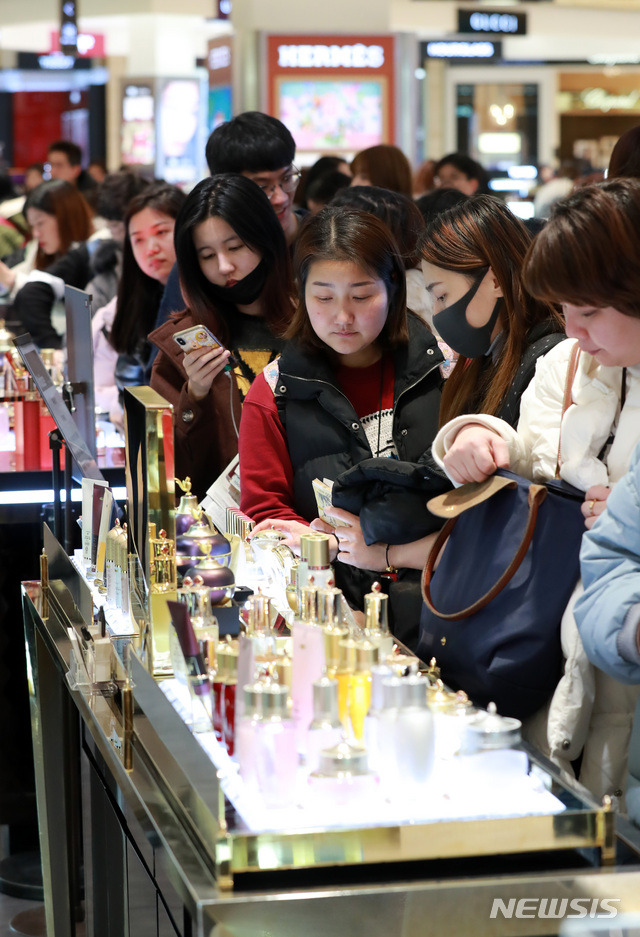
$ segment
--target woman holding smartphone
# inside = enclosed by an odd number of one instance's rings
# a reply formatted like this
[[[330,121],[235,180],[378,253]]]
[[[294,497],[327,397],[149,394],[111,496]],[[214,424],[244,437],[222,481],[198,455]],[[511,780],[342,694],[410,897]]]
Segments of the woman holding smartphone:
[[[160,348],[152,370],[151,386],[173,404],[175,413],[176,471],[179,477],[191,476],[193,492],[200,498],[237,452],[237,428],[240,420],[241,402],[257,373],[277,355],[283,344],[280,335],[293,314],[293,289],[289,255],[282,229],[265,194],[250,180],[237,174],[222,174],[204,180],[191,191],[177,221],[175,231],[175,248],[182,292],[188,308],[176,314],[148,337]],[[202,326],[205,333],[178,334]]]

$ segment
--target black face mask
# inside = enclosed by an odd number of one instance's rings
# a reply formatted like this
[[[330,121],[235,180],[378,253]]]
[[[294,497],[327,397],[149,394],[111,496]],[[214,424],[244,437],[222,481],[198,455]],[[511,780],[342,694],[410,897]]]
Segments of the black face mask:
[[[223,303],[230,303],[236,305],[249,305],[257,300],[261,294],[265,284],[268,272],[268,265],[263,257],[256,267],[246,276],[231,287],[223,287],[210,283],[209,294],[215,299]]]
[[[480,327],[474,327],[469,324],[466,318],[466,312],[485,276],[481,276],[459,300],[437,313],[433,317],[433,324],[435,329],[445,342],[456,352],[465,358],[478,358],[487,353],[492,343],[491,335],[498,317],[501,302],[501,298],[497,299],[489,320],[486,324]]]

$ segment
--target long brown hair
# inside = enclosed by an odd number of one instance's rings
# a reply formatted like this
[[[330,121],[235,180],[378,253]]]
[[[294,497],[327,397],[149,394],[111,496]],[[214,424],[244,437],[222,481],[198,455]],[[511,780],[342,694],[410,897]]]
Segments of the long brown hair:
[[[308,351],[327,351],[327,346],[316,334],[311,325],[305,299],[305,287],[310,267],[314,262],[329,261],[352,262],[384,282],[389,304],[387,318],[379,338],[384,347],[394,348],[408,341],[406,302],[406,280],[404,267],[393,236],[385,223],[375,216],[361,210],[328,206],[306,221],[297,238],[294,259],[294,273],[298,290],[298,301],[293,317],[283,336],[287,339],[295,338]]]
[[[372,185],[402,193],[408,197],[412,197],[412,175],[411,166],[405,154],[396,146],[389,144],[381,144],[363,150],[356,154],[351,164],[351,171],[354,176],[361,175],[369,180]]]
[[[432,220],[422,237],[420,251],[422,259],[443,269],[463,274],[472,282],[487,268],[491,268],[503,294],[498,320],[505,337],[504,348],[496,365],[487,369],[484,359],[468,359],[461,356],[443,389],[440,419],[442,425],[457,415],[470,412],[496,414],[519,369],[529,333],[534,326],[551,318],[557,321],[559,332],[562,327],[560,316],[552,304],[535,299],[526,292],[521,275],[522,266],[532,237],[523,223],[499,200],[491,196],[481,195],[453,207]]]
[[[122,354],[133,354],[140,339],[146,339],[147,334],[153,329],[164,290],[164,285],[142,271],[134,257],[129,230],[129,223],[135,215],[147,208],[176,219],[186,199],[185,194],[175,186],[159,180],[151,184],[131,200],[127,208],[124,219],[126,233],[123,245],[122,273],[118,289],[117,307],[110,334],[110,342],[114,349]]]
[[[196,322],[206,321],[206,315],[214,314],[218,317],[217,335],[225,344],[230,340],[229,327],[223,316],[219,315],[210,292],[211,285],[201,269],[193,238],[194,229],[209,218],[220,217],[230,226],[240,239],[266,262],[268,270],[261,296],[264,320],[273,334],[279,335],[291,320],[293,287],[290,257],[282,228],[267,197],[255,183],[241,175],[229,173],[215,175],[200,182],[189,194],[176,223],[174,239],[182,293]]]
[[[640,318],[640,245],[638,233],[640,229],[640,180],[632,178],[618,178],[581,188],[554,204],[549,220],[532,244],[525,259],[523,278],[528,290],[541,299],[602,308],[611,306],[623,314]]]
[[[53,216],[57,222],[60,245],[58,252],[54,255],[47,255],[39,248],[36,256],[35,267],[39,270],[44,270],[60,257],[67,253],[74,242],[83,242],[89,239],[93,231],[92,215],[88,204],[75,186],[65,180],[50,180],[40,184],[28,195],[24,208],[25,217],[29,207]]]

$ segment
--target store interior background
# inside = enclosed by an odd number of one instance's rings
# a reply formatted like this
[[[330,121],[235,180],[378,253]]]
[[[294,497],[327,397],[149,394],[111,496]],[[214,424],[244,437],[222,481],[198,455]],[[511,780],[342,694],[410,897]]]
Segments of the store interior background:
[[[541,0],[519,3],[457,3],[452,0],[370,0],[366,6],[366,35],[394,36],[396,65],[393,142],[401,146],[415,165],[468,144],[477,151],[477,135],[485,130],[519,130],[523,139],[519,162],[551,165],[581,152],[594,155],[600,144],[605,154],[611,140],[637,121],[640,111],[640,58],[637,42],[640,7],[638,0]],[[363,5],[355,0],[327,0],[322,4],[284,0],[234,0],[224,19],[217,18],[221,9],[228,11],[226,0],[184,0],[177,15],[171,2],[140,0],[109,2],[107,16],[97,0],[81,0],[78,5],[80,32],[96,37],[95,44],[72,71],[37,67],[38,57],[53,48],[59,5],[52,0],[0,1],[0,139],[11,141],[3,162],[16,168],[44,158],[45,139],[72,135],[94,157],[104,156],[110,169],[122,163],[121,136],[123,87],[146,81],[157,98],[167,79],[193,80],[201,90],[200,118],[204,140],[212,124],[213,72],[206,67],[212,43],[233,36],[225,87],[217,88],[220,110],[268,109],[271,80],[266,49],[267,35],[312,37],[322,35],[359,37],[363,31]],[[502,9],[527,14],[525,35],[467,36],[456,35],[458,9]],[[422,57],[428,42],[443,39],[496,39],[502,48],[498,64]],[[515,112],[507,127],[496,124],[488,109],[501,107],[512,102]],[[318,153],[299,153],[299,164],[311,164]],[[464,118],[470,109],[474,119],[471,139]],[[199,161],[191,174],[204,175],[204,163]],[[584,91],[598,93],[585,101]],[[479,154],[486,164],[492,154]]]

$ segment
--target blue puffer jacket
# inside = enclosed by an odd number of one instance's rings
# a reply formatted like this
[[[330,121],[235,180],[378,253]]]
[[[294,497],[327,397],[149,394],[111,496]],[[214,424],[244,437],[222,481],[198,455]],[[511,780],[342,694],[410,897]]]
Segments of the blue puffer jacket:
[[[619,681],[629,684],[640,684],[640,648],[638,643],[640,619],[640,445],[634,454],[629,471],[618,483],[607,500],[607,508],[592,529],[584,536],[581,557],[582,576],[585,590],[575,605],[574,613],[586,653],[592,663]],[[629,773],[626,799],[628,814],[640,826],[640,705],[639,701],[629,748]]]

